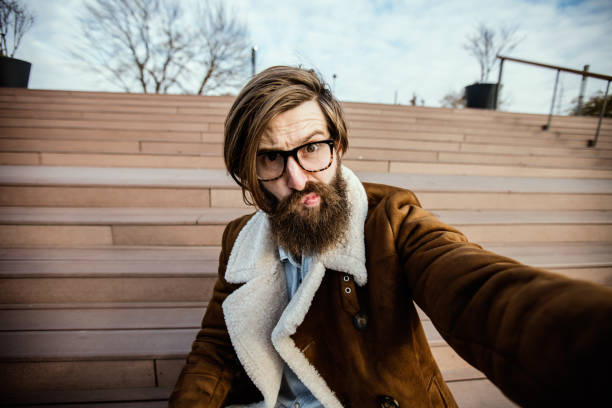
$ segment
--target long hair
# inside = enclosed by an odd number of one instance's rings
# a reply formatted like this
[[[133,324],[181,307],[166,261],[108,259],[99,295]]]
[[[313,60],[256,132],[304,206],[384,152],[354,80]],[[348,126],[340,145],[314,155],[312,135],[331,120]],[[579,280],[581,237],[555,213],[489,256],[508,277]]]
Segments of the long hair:
[[[291,66],[274,66],[263,71],[252,78],[241,91],[234,102],[226,118],[224,132],[224,158],[226,167],[229,173],[242,189],[243,199],[247,204],[257,206],[265,211],[269,210],[267,201],[256,176],[256,155],[262,135],[268,123],[278,115],[294,108],[307,101],[314,100],[318,103],[325,117],[330,135],[335,142],[335,147],[345,152],[348,148],[348,140],[347,129],[340,104],[333,96],[328,87],[314,71]]]

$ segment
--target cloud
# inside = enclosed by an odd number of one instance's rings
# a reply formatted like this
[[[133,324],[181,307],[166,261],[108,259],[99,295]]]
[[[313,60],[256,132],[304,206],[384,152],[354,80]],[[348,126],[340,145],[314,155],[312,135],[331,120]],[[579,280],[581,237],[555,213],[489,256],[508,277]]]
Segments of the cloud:
[[[480,21],[494,28],[506,24],[518,24],[525,39],[511,54],[516,57],[579,69],[589,63],[593,72],[612,74],[612,43],[607,41],[612,33],[612,4],[607,0],[564,1],[540,0],[517,0],[497,1],[477,0],[451,1],[337,0],[332,2],[321,0],[302,2],[263,0],[226,0],[249,25],[253,44],[258,44],[257,69],[280,64],[302,65],[318,69],[327,81],[332,82],[333,73],[337,75],[335,91],[342,100],[393,103],[396,91],[400,103],[408,103],[414,92],[430,106],[437,106],[445,93],[458,91],[480,77],[477,62],[462,48],[466,37]],[[35,28],[25,40],[21,56],[34,62],[31,86],[45,88],[103,90],[117,90],[77,66],[59,50],[77,39],[71,27],[76,24],[74,14],[82,5],[83,1],[55,2],[28,0],[28,5],[40,12]],[[504,97],[508,102],[505,109],[526,112],[548,113],[556,72],[507,62],[504,67]],[[562,74],[563,104],[569,106],[571,100],[577,96],[581,78]],[[591,93],[606,86],[604,81],[589,80],[587,90]],[[490,79],[495,82],[497,75],[495,71]]]

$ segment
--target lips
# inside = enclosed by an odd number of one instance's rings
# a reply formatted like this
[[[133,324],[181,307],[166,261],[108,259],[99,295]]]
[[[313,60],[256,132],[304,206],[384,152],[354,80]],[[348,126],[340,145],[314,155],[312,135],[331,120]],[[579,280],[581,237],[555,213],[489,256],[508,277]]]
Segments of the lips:
[[[307,207],[312,207],[317,206],[320,202],[321,199],[319,195],[315,193],[309,193],[303,197],[301,201],[301,203]]]

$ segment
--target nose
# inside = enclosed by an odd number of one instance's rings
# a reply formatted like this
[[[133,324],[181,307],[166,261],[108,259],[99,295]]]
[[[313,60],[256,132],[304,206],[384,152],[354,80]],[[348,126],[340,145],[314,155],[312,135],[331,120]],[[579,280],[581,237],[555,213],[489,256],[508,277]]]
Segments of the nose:
[[[285,175],[288,187],[293,190],[302,191],[305,187],[307,180],[308,176],[307,172],[300,167],[293,157],[288,157],[286,162]]]

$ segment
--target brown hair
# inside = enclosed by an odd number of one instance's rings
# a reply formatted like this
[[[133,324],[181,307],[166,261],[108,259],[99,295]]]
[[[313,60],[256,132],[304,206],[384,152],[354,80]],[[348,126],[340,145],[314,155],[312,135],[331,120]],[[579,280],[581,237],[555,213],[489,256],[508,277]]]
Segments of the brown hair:
[[[252,78],[241,91],[234,102],[225,121],[224,138],[224,159],[228,172],[241,187],[245,203],[254,204],[266,211],[269,210],[268,203],[257,179],[255,166],[257,150],[263,133],[268,123],[278,115],[311,100],[317,101],[326,119],[329,133],[335,142],[336,148],[346,152],[348,145],[347,129],[340,105],[322,79],[312,70],[287,66],[274,66],[263,71]]]

